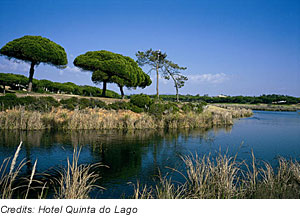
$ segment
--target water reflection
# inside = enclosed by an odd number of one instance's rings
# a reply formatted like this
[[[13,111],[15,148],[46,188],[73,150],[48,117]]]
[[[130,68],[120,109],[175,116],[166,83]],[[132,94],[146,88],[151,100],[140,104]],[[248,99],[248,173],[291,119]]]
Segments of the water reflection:
[[[159,174],[159,170],[163,172],[166,166],[175,167],[181,164],[179,157],[186,154],[187,149],[184,145],[193,139],[198,140],[200,144],[204,142],[208,143],[214,141],[214,135],[208,130],[203,129],[191,130],[185,129],[181,130],[129,130],[125,131],[111,130],[98,131],[92,130],[68,131],[70,132],[42,130],[44,131],[25,131],[9,130],[1,131],[0,136],[0,148],[1,152],[0,157],[1,161],[5,158],[13,155],[16,148],[21,140],[23,143],[19,159],[20,160],[24,158],[27,162],[26,168],[23,169],[24,174],[30,174],[35,160],[38,160],[37,172],[43,172],[53,168],[60,168],[66,165],[67,157],[71,157],[74,147],[82,146],[82,151],[80,157],[80,163],[91,163],[100,162],[110,168],[100,168],[96,171],[102,176],[101,184],[110,189],[100,196],[109,197],[118,197],[122,193],[128,193],[127,181],[135,183],[138,179],[142,182],[147,183],[152,182],[153,177]],[[226,132],[231,131],[230,127],[213,129],[214,134],[221,130]],[[116,187],[118,192],[113,195]]]

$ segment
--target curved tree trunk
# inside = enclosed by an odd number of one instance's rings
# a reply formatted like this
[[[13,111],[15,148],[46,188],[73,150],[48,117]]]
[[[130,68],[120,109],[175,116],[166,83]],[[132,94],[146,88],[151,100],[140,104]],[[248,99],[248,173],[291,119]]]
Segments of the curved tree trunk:
[[[103,84],[102,95],[100,96],[105,97],[106,93],[107,83],[106,81],[103,81]]]
[[[34,69],[35,63],[33,62],[32,61],[29,73],[29,81],[28,88],[28,92],[31,92],[32,90],[32,84],[34,72]]]

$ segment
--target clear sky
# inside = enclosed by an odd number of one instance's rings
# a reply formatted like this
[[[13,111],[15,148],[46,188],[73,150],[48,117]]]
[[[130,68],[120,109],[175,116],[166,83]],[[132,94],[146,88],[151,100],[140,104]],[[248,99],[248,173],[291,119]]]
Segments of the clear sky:
[[[190,79],[180,91],[184,94],[214,94],[241,95],[282,94],[300,96],[300,0],[200,0],[196,1],[186,0],[92,0],[41,0],[37,1],[25,0],[0,0],[0,47],[4,46],[7,42],[25,35],[40,35],[48,38],[64,47],[67,53],[69,62],[68,67],[63,70],[42,64],[36,68],[34,78],[65,82],[69,81],[79,84],[93,85],[91,78],[91,72],[82,72],[72,64],[75,57],[88,51],[101,50],[107,50],[129,56],[136,59],[135,54],[138,50],[159,49],[168,54],[168,58],[178,64],[187,67],[185,73]],[[0,56],[0,72],[7,72],[23,74],[28,76],[29,65],[24,63],[17,63]],[[160,92],[166,94],[172,94],[176,92],[171,81],[161,79]],[[138,93],[155,94],[155,82],[147,89],[125,90],[125,94]],[[109,84],[107,88],[119,92],[116,86]],[[150,78],[155,79],[154,72]]]

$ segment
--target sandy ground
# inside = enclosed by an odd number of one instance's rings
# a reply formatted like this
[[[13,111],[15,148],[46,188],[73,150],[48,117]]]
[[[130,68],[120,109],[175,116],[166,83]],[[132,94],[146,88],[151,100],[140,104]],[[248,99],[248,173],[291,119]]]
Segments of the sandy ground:
[[[108,104],[119,101],[123,101],[127,102],[130,100],[126,99],[125,100],[119,99],[110,98],[96,97],[91,97],[75,95],[67,94],[50,94],[32,93],[15,93],[17,97],[32,96],[37,97],[41,97],[50,96],[54,98],[59,101],[62,99],[67,99],[73,97],[80,98],[84,98],[91,99],[89,98],[97,99],[103,101]],[[4,95],[2,94],[0,94],[0,95]]]

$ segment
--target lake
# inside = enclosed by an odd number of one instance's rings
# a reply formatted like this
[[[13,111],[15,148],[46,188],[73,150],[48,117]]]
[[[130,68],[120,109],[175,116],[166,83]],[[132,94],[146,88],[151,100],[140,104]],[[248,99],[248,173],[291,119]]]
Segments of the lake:
[[[51,169],[58,169],[66,165],[67,158],[72,156],[74,146],[82,146],[80,157],[80,163],[84,164],[100,162],[108,167],[101,167],[97,170],[102,177],[100,183],[106,190],[92,193],[92,198],[120,198],[132,195],[133,187],[132,183],[153,184],[159,173],[163,175],[168,172],[172,172],[171,168],[181,170],[183,164],[180,157],[196,153],[202,155],[210,153],[214,155],[220,151],[233,155],[238,154],[238,159],[249,161],[252,148],[258,161],[267,161],[275,168],[278,156],[300,160],[300,114],[296,112],[278,112],[254,111],[253,117],[236,120],[233,126],[205,130],[201,129],[185,130],[172,130],[166,131],[162,130],[106,131],[70,131],[66,132],[60,131],[16,131],[0,130],[0,160],[13,155],[20,141],[24,141],[18,161],[24,159],[32,161],[24,167],[24,174],[31,172],[34,161],[38,159],[37,172],[51,172]],[[173,172],[173,180],[180,182],[182,176]]]

